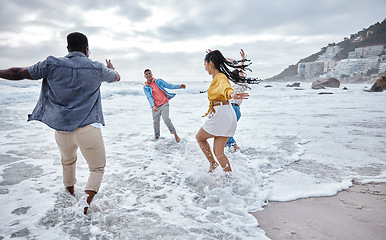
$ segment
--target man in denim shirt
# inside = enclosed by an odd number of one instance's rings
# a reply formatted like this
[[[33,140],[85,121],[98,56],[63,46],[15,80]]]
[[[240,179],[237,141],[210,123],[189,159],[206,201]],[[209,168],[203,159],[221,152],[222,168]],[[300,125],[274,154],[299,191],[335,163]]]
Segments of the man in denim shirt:
[[[75,32],[67,36],[68,50],[69,54],[60,58],[49,56],[45,60],[27,68],[11,68],[4,70],[0,70],[0,78],[11,80],[18,80],[27,79],[34,80],[43,79],[40,96],[36,106],[33,111],[28,117],[28,121],[35,120],[43,122],[55,130],[55,138],[60,150],[63,169],[63,183],[69,192],[74,196],[74,186],[76,182],[75,171],[78,146],[88,164],[90,173],[85,190],[87,203],[84,208],[85,215],[94,196],[98,191],[102,181],[106,160],[105,148],[101,132],[101,125],[105,125],[102,110],[100,88],[102,82],[115,82],[120,80],[120,75],[115,70],[110,60],[106,60],[107,68],[101,63],[89,59],[89,50],[87,37],[83,33]]]

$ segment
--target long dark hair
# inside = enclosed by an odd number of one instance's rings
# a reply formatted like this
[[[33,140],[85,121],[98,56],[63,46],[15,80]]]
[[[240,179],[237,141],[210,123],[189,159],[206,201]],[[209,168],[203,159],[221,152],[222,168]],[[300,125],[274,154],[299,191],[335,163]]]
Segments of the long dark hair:
[[[228,79],[229,79],[234,82],[247,82],[245,76],[240,76],[239,71],[242,71],[241,70],[245,72],[247,70],[251,71],[252,70],[247,67],[251,64],[250,60],[247,59],[236,61],[231,62],[226,59],[219,50],[215,50],[210,52],[206,55],[204,60],[208,63],[210,62],[210,61],[214,63],[214,67],[222,73],[226,75]],[[229,69],[229,67],[235,69],[233,71]],[[243,64],[238,64],[243,61]]]
[[[245,72],[240,69],[236,69],[231,72],[232,76],[232,78],[230,80],[235,83],[240,83],[257,84],[259,83],[263,80],[256,78],[251,78],[246,76]],[[242,74],[242,76],[239,75]]]

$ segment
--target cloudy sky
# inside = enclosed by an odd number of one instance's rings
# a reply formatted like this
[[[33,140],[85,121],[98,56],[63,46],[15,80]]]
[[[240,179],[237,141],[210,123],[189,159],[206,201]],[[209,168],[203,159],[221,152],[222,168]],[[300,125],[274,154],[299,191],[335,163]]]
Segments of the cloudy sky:
[[[253,63],[251,67],[253,71],[249,76],[263,79],[278,74],[289,65],[295,64],[301,59],[319,51],[323,47],[333,42],[339,42],[353,34],[385,18],[386,1],[382,0],[253,0],[125,0],[67,0],[63,1],[33,0],[0,0],[0,69],[16,66],[25,67],[44,59],[49,55],[62,56],[67,55],[66,42],[67,33],[79,30],[88,36],[92,59],[103,62],[106,58],[111,59],[116,68],[121,74],[123,81],[144,81],[143,72],[144,68],[151,68],[155,76],[173,82],[197,81],[210,80],[202,65],[206,49],[218,49],[227,57],[238,59],[240,48],[244,49],[248,57]]]

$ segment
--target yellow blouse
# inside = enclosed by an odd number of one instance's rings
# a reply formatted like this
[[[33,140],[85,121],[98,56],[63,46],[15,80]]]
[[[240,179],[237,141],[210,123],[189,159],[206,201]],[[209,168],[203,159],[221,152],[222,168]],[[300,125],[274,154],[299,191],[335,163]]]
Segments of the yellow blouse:
[[[234,92],[234,91],[228,79],[225,74],[221,73],[220,73],[215,76],[210,85],[207,92],[208,93],[208,97],[210,104],[209,109],[205,115],[203,117],[207,116],[213,108],[213,101],[216,100],[227,100],[231,99],[230,94]]]

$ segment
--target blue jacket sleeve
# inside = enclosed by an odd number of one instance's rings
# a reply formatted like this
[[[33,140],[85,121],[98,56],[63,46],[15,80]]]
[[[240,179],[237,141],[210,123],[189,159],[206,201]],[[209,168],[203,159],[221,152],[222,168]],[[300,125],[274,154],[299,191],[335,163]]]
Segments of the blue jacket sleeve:
[[[145,85],[143,88],[146,96],[151,108],[154,106],[154,98],[152,96],[152,92],[151,87]]]
[[[173,89],[180,89],[180,85],[171,84],[167,82],[162,79],[157,79],[156,81],[159,86],[164,88]]]

